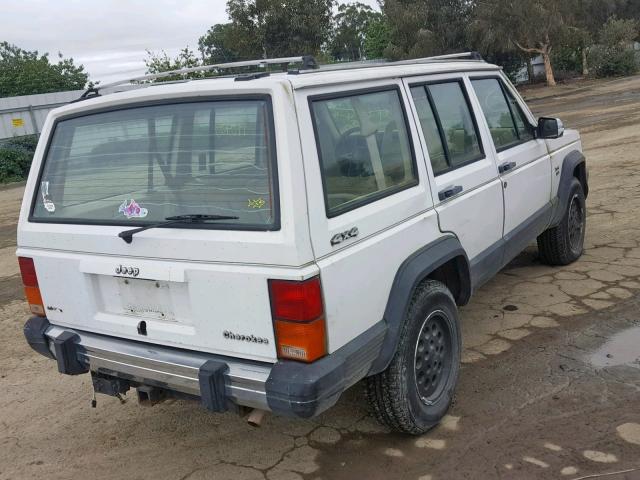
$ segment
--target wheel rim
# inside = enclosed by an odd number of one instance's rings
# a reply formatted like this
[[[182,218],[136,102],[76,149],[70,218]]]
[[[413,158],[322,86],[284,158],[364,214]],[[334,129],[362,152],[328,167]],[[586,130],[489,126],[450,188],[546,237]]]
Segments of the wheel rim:
[[[569,245],[573,252],[579,252],[582,247],[584,231],[584,211],[578,195],[573,195],[569,208],[568,217],[568,223]]]
[[[439,310],[431,313],[424,322],[421,328],[416,344],[414,358],[414,375],[417,391],[423,403],[429,405],[435,403],[444,390],[449,378],[452,364],[452,345],[448,319],[444,311]]]

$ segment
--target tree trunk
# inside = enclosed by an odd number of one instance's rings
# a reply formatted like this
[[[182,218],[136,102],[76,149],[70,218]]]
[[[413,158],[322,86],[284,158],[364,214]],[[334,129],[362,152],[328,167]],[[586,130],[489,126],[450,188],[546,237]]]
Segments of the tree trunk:
[[[589,74],[588,62],[587,55],[587,49],[588,48],[584,47],[581,52],[582,58],[582,75],[584,76],[588,76]]]
[[[550,50],[546,45],[542,52],[543,61],[544,61],[545,70],[547,86],[551,87],[556,86],[556,83],[550,58]]]

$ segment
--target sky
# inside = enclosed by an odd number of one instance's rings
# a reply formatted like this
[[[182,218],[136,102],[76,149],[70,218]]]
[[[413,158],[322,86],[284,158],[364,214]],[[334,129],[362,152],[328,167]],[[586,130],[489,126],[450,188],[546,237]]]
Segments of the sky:
[[[145,73],[146,49],[158,53],[164,49],[171,57],[187,45],[196,52],[198,39],[211,25],[229,20],[225,11],[225,0],[102,0],[98,2],[85,0],[22,0],[17,2],[3,1],[0,16],[0,41],[7,41],[24,49],[50,53],[52,59],[61,51],[65,57],[73,57],[75,64],[83,64],[90,75],[91,80],[105,83]],[[377,0],[359,0],[363,2],[377,9]]]

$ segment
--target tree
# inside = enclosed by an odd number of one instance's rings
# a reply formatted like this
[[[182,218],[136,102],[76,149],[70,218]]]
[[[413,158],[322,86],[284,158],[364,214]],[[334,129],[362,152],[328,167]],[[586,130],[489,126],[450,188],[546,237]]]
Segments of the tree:
[[[82,65],[76,66],[72,58],[65,59],[62,54],[58,53],[58,63],[51,63],[48,54],[41,54],[37,51],[27,51],[6,42],[0,42],[0,97],[46,93],[69,90],[77,90],[85,88],[89,77]]]
[[[179,69],[195,67],[201,64],[200,60],[195,56],[194,52],[187,47],[184,47],[175,58],[170,58],[164,50],[157,54],[148,50],[147,51],[148,58],[144,60],[147,68],[147,74],[155,74]],[[201,72],[193,72],[186,75],[174,75],[154,80],[159,82],[180,80],[186,78],[200,78],[205,75]]]
[[[241,59],[240,54],[235,47],[234,42],[234,25],[230,23],[213,25],[206,34],[199,38],[198,44],[203,60],[207,63],[221,63],[235,61]]]
[[[615,17],[610,17],[602,27],[599,33],[599,43],[614,49],[627,49],[629,45],[638,35],[639,25],[637,21],[628,19],[630,20],[619,19]]]
[[[468,26],[470,22],[475,2],[470,0],[385,0],[383,6],[383,12],[389,22],[390,34],[390,45],[387,51],[387,55],[393,58],[408,58],[455,52],[468,48]]]
[[[390,28],[384,16],[380,14],[380,17],[370,23],[365,34],[365,44],[364,46],[366,58],[370,59],[383,57],[385,51],[388,47],[390,42]]]
[[[333,6],[336,0],[227,0],[227,12],[233,26],[228,33],[234,40],[234,47],[242,58],[267,58],[292,56],[304,54],[319,54],[329,38],[331,30]]]
[[[569,28],[564,42],[569,48],[573,48],[579,54],[580,58],[582,74],[586,76],[590,73],[589,64],[589,53],[598,36],[600,29],[607,21],[611,17],[622,14],[628,10],[627,5],[628,0],[573,0],[573,26]]]
[[[334,19],[334,33],[330,43],[330,53],[332,57],[338,60],[360,60],[365,57],[367,33],[370,26],[375,23],[379,24],[382,17],[381,13],[375,11],[367,5],[358,2],[351,4],[341,4],[338,9],[338,12]]]
[[[556,86],[551,60],[551,54],[555,45],[562,37],[571,25],[571,15],[574,8],[571,1],[545,0],[529,0],[525,1],[507,0],[479,0],[477,5],[475,28],[485,45],[501,46],[505,49],[516,47],[523,52],[532,55],[541,55],[544,62],[547,85]]]

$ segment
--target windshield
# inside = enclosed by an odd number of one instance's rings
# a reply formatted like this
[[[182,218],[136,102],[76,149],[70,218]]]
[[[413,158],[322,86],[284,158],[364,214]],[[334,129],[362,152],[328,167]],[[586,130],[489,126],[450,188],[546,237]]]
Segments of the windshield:
[[[198,228],[277,229],[274,167],[275,163],[270,112],[267,101],[252,99],[166,104],[124,109],[92,114],[58,122],[47,153],[33,209],[33,220],[42,221],[121,225],[141,225],[162,221],[167,217],[189,214],[237,216],[220,222],[198,224]]]

